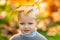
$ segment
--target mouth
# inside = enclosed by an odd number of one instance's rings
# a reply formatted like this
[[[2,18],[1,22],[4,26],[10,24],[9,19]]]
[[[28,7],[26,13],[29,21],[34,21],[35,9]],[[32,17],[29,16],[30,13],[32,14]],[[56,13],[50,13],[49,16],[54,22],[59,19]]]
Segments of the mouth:
[[[27,33],[31,30],[24,30],[25,33]]]

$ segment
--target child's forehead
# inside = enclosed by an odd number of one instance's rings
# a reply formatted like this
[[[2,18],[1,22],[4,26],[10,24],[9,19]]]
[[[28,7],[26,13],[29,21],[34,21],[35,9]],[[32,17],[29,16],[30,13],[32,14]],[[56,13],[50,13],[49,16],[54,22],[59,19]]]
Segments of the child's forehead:
[[[30,20],[34,20],[36,19],[30,16],[23,16],[25,17],[20,17],[20,20],[27,20],[25,21]]]
[[[22,22],[35,22],[37,20],[35,18],[28,16],[23,16],[25,17],[21,17],[19,21]]]

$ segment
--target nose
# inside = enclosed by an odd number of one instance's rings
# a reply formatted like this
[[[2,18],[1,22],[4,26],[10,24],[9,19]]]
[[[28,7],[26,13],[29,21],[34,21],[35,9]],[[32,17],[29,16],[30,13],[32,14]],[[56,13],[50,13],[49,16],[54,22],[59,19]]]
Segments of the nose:
[[[25,28],[28,28],[28,25],[26,23]]]

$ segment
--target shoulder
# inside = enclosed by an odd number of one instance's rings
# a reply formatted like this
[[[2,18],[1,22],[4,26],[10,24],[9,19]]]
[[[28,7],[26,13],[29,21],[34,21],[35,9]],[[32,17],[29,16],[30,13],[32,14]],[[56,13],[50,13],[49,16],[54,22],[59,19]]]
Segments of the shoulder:
[[[12,36],[9,40],[15,40],[19,38],[20,38],[20,34],[16,34]]]
[[[38,37],[42,40],[47,40],[47,38],[41,34],[37,32],[37,37]]]

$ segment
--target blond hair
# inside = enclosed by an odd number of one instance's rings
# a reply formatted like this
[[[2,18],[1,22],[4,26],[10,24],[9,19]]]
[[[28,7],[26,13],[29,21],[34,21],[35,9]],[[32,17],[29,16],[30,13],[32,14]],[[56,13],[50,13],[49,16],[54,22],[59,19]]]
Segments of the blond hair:
[[[29,16],[33,18],[38,18],[36,17],[40,14],[39,13],[37,6],[33,5],[26,5],[22,6],[17,9],[16,9],[18,13],[18,20],[20,17]]]

